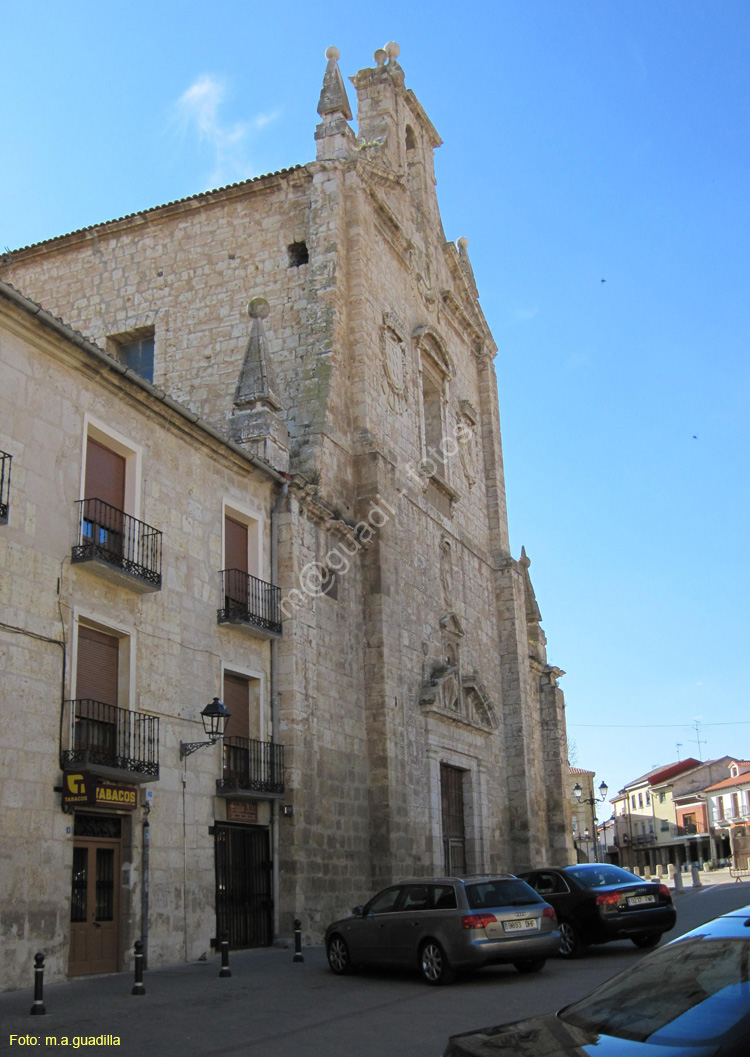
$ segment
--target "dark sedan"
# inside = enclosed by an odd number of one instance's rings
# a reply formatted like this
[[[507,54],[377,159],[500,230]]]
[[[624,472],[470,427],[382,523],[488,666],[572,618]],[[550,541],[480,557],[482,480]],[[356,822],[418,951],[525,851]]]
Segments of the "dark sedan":
[[[597,988],[589,996],[555,1013],[455,1036],[450,1039],[442,1057],[638,1057],[746,1057],[750,1052],[750,905],[701,926],[664,946]]]
[[[670,890],[665,884],[642,880],[618,866],[598,863],[587,863],[560,868],[537,869],[521,876],[554,908],[558,918],[561,941],[561,954],[565,957],[577,957],[589,944],[600,944],[624,938],[630,939],[637,947],[646,948],[655,946],[663,934],[674,927],[677,918]]]

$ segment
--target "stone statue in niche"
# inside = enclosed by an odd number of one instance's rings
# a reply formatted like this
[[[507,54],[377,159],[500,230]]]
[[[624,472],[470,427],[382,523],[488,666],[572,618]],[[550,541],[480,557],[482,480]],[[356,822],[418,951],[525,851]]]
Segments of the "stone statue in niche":
[[[445,648],[445,662],[446,666],[441,685],[442,706],[456,712],[462,712],[460,673],[456,649],[452,643],[446,643]]]
[[[475,423],[467,414],[460,414],[458,420],[457,438],[459,446],[459,453],[465,476],[470,487],[475,484],[478,476],[478,461],[476,427]]]
[[[440,549],[440,576],[445,604],[449,607],[452,594],[452,557],[450,541],[444,537],[441,542]]]

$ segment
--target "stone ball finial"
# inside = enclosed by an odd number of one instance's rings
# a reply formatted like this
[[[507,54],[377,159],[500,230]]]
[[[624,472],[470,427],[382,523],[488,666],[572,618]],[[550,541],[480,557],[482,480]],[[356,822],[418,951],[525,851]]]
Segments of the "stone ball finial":
[[[465,252],[467,250],[469,242],[468,238],[464,236],[457,238],[457,245],[460,250]]]
[[[268,302],[262,297],[257,297],[252,299],[248,302],[247,309],[248,314],[251,319],[263,319],[267,318],[270,312],[270,307]]]
[[[335,46],[330,46],[325,50],[325,55],[326,59],[331,60],[331,59],[338,60],[340,57],[340,50]]]
[[[378,68],[382,67],[385,63],[387,57],[387,53],[383,48],[378,48],[374,53],[374,59]]]
[[[393,60],[397,59],[400,53],[400,46],[396,42],[392,41],[386,44],[384,49],[389,58]]]

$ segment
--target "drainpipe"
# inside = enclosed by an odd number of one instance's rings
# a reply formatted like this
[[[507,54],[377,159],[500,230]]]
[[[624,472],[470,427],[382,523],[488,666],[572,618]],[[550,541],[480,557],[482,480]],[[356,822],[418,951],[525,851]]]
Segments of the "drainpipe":
[[[150,838],[148,815],[148,802],[144,807],[144,815],[142,825],[142,876],[141,899],[141,938],[143,945],[143,959],[142,966],[144,970],[148,968],[148,943],[149,921],[149,860]]]
[[[279,801],[275,798],[271,803],[271,848],[272,870],[273,924],[273,935],[278,937],[279,929]],[[269,693],[271,709],[272,731],[272,745],[278,744],[280,727],[278,700],[278,638],[271,639],[270,663],[270,680]],[[289,485],[288,481],[284,481],[271,512],[270,541],[271,583],[278,586],[278,516],[288,492]]]

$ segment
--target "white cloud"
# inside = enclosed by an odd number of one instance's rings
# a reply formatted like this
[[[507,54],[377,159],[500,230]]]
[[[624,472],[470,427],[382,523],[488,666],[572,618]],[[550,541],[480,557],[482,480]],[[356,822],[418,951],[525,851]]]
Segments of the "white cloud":
[[[267,114],[257,114],[252,120],[252,124],[255,129],[261,130],[278,118],[279,114],[279,110],[275,110]]]
[[[245,179],[255,174],[248,141],[252,134],[263,130],[279,116],[279,111],[258,114],[246,121],[230,124],[223,121],[220,111],[227,95],[226,82],[208,74],[201,74],[179,98],[175,108],[177,120],[184,134],[197,132],[199,139],[212,149],[214,157],[213,169],[208,178],[210,185],[215,186]]]

